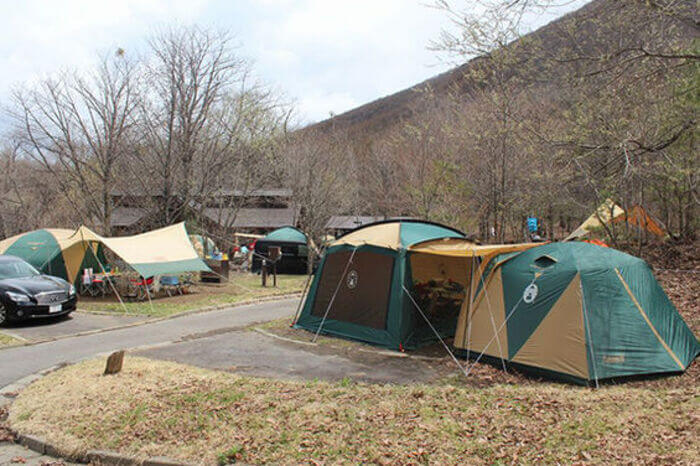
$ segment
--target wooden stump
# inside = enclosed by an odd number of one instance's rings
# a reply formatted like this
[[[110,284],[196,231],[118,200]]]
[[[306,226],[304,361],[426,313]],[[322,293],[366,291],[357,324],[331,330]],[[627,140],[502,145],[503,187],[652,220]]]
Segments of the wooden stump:
[[[104,375],[110,375],[119,373],[122,369],[125,352],[124,349],[113,353],[108,357],[104,373]]]

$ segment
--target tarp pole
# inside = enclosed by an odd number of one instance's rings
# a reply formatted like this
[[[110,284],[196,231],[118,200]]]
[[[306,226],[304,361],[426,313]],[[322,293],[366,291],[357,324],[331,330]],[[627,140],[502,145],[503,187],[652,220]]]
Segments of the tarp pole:
[[[104,275],[108,275],[103,265],[94,251],[90,243],[85,242],[84,237],[81,230],[81,240],[85,246],[86,243],[87,247],[93,255]],[[121,305],[124,310],[125,314],[128,314],[128,310],[125,305],[123,301],[116,288],[112,282],[109,278],[108,281]]]
[[[154,314],[154,309],[149,289],[148,290],[147,278],[143,277],[142,278],[142,282],[148,298],[152,315]],[[155,284],[155,276],[153,276],[153,280]]]
[[[434,327],[420,307],[416,302],[413,297],[404,285],[402,285],[403,291],[407,294],[414,306],[418,311],[427,323],[431,329],[435,334],[447,352],[451,357],[462,373],[466,376],[468,376],[468,374],[459,362],[453,352],[449,348],[439,333]]]
[[[352,252],[341,277],[337,285],[333,295],[328,305],[321,322],[313,339],[312,342],[315,343],[319,335],[324,324],[342,283],[348,270],[357,249],[357,247],[355,247]]]

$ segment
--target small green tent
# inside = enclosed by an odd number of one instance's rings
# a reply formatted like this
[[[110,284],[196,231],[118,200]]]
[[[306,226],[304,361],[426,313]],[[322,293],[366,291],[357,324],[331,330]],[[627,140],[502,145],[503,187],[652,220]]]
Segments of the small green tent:
[[[277,272],[291,274],[307,274],[308,250],[308,243],[307,236],[300,230],[294,227],[288,226],[274,230],[266,236],[256,241],[255,246],[255,254],[253,257],[252,272],[256,272],[260,270],[263,258],[268,256],[269,247],[280,247],[282,256],[277,264]]]
[[[417,263],[413,261],[407,248],[414,244],[437,238],[464,238],[462,232],[443,225],[422,221],[401,219],[384,221],[365,225],[342,236],[329,246],[319,266],[295,326],[315,332],[320,328],[322,332],[363,341],[393,349],[412,348],[434,341],[437,337],[418,313],[403,288],[414,289],[414,278],[421,270],[446,268],[438,261],[428,264],[423,261]],[[459,305],[452,309],[439,308],[430,316],[432,324],[442,336],[451,336],[455,328]],[[435,274],[426,274],[428,280]],[[466,269],[462,275],[467,276]]]
[[[613,249],[585,243],[549,243],[516,254],[500,254],[486,263],[473,300],[464,302],[453,345],[472,357],[499,360],[557,378],[583,383],[629,376],[684,371],[700,352],[700,344],[663,291],[649,267],[643,260]]]

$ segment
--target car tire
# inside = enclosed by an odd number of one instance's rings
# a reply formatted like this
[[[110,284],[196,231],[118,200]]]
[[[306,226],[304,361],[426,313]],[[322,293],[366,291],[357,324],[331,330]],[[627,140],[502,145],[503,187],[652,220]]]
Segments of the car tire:
[[[7,307],[1,301],[0,303],[0,326],[2,326],[7,323],[8,319],[8,314]]]

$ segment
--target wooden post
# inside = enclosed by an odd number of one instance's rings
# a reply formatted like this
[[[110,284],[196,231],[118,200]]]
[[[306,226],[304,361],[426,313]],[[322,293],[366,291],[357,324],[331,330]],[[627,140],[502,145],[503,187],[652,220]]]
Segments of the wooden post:
[[[104,373],[103,375],[110,375],[119,373],[122,369],[125,352],[124,349],[113,353],[108,357]]]
[[[277,278],[276,263],[280,260],[281,256],[281,247],[277,246],[272,246],[274,247],[269,247],[268,252],[268,257],[271,262],[273,278],[273,286],[276,287],[277,285]]]

